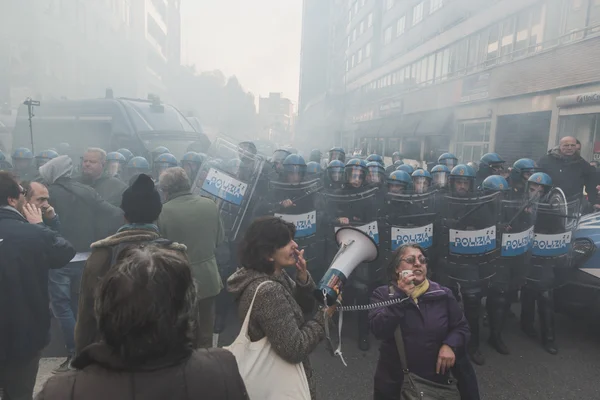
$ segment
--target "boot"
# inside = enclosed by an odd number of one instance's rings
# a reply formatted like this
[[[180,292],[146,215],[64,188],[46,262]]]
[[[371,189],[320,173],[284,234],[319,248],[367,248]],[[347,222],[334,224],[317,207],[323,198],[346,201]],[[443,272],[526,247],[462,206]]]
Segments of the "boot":
[[[545,350],[552,355],[556,355],[558,351],[555,344],[555,332],[554,315],[553,292],[551,289],[540,293],[538,304],[538,309],[541,325],[542,344]]]
[[[362,351],[367,351],[370,349],[369,336],[369,332],[368,311],[359,311],[357,316],[358,328],[358,348]]]
[[[537,338],[537,332],[534,326],[535,310],[535,306],[536,302],[537,292],[525,287],[521,290],[521,314],[520,323],[522,331],[528,336],[532,338]]]
[[[464,312],[471,331],[471,338],[468,344],[467,349],[469,355],[474,363],[481,366],[485,364],[485,358],[481,352],[479,347],[480,343],[480,324],[481,295],[480,293],[463,293]]]
[[[505,355],[510,354],[509,350],[503,340],[501,336],[506,320],[507,314],[510,304],[506,295],[506,293],[497,293],[492,292],[488,297],[486,303],[487,312],[489,317],[490,335],[488,342],[498,353]]]

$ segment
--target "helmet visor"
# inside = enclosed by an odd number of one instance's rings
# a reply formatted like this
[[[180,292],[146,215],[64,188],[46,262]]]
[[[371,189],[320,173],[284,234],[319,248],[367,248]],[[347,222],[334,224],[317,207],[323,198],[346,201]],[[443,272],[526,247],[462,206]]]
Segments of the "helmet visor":
[[[346,182],[352,186],[355,187],[361,187],[365,179],[365,172],[362,168],[358,167],[349,167],[351,168],[346,168]]]
[[[413,177],[414,192],[420,194],[424,193],[428,190],[429,186],[429,179],[423,176]]]
[[[284,172],[287,183],[299,183],[303,181],[306,170],[306,166],[302,165],[284,165]]]
[[[473,183],[474,183],[473,179],[465,177],[454,177],[451,181],[451,189],[453,193],[459,196],[465,196],[469,193],[473,191]]]
[[[384,176],[378,168],[369,168],[369,170],[366,178],[368,183],[371,184],[380,184],[384,181]]]
[[[118,175],[121,174],[122,170],[122,163],[118,161],[114,160],[107,162],[107,164],[106,169],[109,176],[113,177]]]
[[[336,167],[334,168],[328,168],[328,175],[331,181],[334,182],[341,182],[343,179],[343,169],[340,167]]]
[[[401,194],[405,192],[407,187],[407,184],[403,182],[397,182],[393,183],[388,183],[388,190],[390,193],[397,194]]]
[[[342,155],[343,153],[337,150],[335,150],[330,152],[330,160],[337,160],[344,161],[344,157]]]
[[[446,187],[448,183],[448,173],[443,171],[439,172],[436,172],[432,173],[432,179],[433,185],[440,187]]]

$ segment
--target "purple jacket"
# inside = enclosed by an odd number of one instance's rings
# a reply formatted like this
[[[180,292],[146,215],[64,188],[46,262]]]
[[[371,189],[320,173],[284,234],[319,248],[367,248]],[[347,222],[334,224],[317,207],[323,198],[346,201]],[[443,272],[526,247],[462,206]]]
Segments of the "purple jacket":
[[[462,352],[470,337],[468,324],[458,303],[450,290],[430,280],[430,288],[419,298],[418,305],[395,286],[392,298],[388,286],[381,286],[373,292],[371,303],[385,301],[397,298],[406,298],[402,303],[388,307],[377,308],[369,312],[370,328],[376,338],[381,340],[380,354],[374,380],[375,390],[392,398],[399,396],[403,380],[403,373],[394,337],[395,328],[400,324],[404,339],[409,370],[426,379],[439,382],[447,381],[447,377],[437,375],[435,371],[439,349],[444,344],[451,346],[455,353]]]

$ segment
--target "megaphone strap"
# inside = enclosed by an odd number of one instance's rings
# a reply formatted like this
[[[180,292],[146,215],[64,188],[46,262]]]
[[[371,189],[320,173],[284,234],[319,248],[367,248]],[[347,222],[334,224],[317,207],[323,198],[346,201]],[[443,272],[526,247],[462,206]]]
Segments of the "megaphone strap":
[[[339,311],[338,330],[338,344],[337,349],[333,350],[333,345],[330,335],[329,324],[330,319],[327,313],[326,307],[323,310],[324,315],[325,335],[331,350],[333,351],[333,355],[334,356],[339,356],[344,366],[348,366],[343,356],[341,348],[342,346],[342,341],[341,334],[343,322],[343,311]]]

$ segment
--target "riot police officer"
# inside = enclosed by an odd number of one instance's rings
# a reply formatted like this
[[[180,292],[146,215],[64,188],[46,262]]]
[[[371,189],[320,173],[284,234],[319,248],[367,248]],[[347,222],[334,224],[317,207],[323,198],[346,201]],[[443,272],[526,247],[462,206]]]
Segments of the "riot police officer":
[[[410,164],[403,164],[399,166],[398,166],[396,170],[400,171],[404,171],[408,173],[408,174],[412,176],[412,175],[415,170]]]
[[[126,176],[125,183],[132,183],[136,179],[138,175],[142,173],[149,174],[151,169],[149,163],[144,157],[138,156],[134,157],[127,163],[125,176]]]
[[[59,155],[56,151],[52,150],[46,150],[39,152],[35,157],[35,167],[38,168],[38,169],[49,161],[59,156]]]
[[[337,190],[342,188],[344,183],[344,174],[345,166],[343,162],[339,160],[333,160],[328,164],[327,169],[326,181],[325,182],[326,188],[333,190]]]
[[[438,165],[444,165],[450,169],[451,171],[458,164],[458,160],[456,156],[454,154],[447,152],[448,153],[443,153],[438,159]]]
[[[275,180],[279,179],[279,175],[283,174],[283,162],[288,156],[292,154],[289,150],[285,149],[278,149],[273,152],[272,158],[272,162],[273,172],[270,177],[271,180]]]
[[[482,184],[483,180],[489,176],[494,175],[504,175],[504,165],[505,161],[496,153],[486,153],[481,157],[478,170],[476,174],[476,186],[478,187]]]
[[[185,171],[189,178],[190,182],[194,182],[204,158],[198,153],[194,152],[185,153],[180,162],[181,166]]]
[[[178,162],[175,156],[169,153],[165,153],[156,157],[154,161],[153,168],[153,174],[156,181],[157,181],[162,173],[166,170],[170,168],[176,167],[178,166]]]
[[[6,157],[2,151],[0,151],[0,171],[10,171],[12,170],[12,166],[8,160],[6,160]]]
[[[310,154],[310,160],[308,161],[313,162],[320,163],[322,158],[322,152],[318,149],[313,149]]]
[[[370,154],[366,159],[366,163],[375,162],[380,163],[382,168],[385,168],[385,165],[384,160],[382,156],[377,154]]]
[[[342,162],[345,162],[346,158],[345,150],[343,148],[339,147],[334,147],[330,149],[328,153],[330,162],[334,160],[338,160]]]
[[[467,165],[460,164],[453,168],[449,177],[450,195],[445,197],[441,212],[443,235],[442,243],[444,256],[440,263],[440,276],[447,279],[454,290],[460,289],[465,315],[471,330],[471,339],[467,347],[467,352],[476,364],[481,365],[485,364],[485,359],[479,348],[480,340],[480,312],[482,296],[492,274],[490,270],[499,254],[496,237],[496,225],[498,221],[498,194],[482,195],[478,194],[475,189],[475,171]]]
[[[125,157],[127,164],[134,156],[134,154],[129,150],[125,148],[121,148],[116,151],[121,154]]]
[[[30,149],[23,147],[15,149],[12,155],[13,171],[18,176],[21,181],[30,180],[34,179],[37,174],[37,171],[33,163],[34,156]]]
[[[448,186],[448,180],[451,170],[445,165],[437,165],[432,168],[431,172],[432,180],[432,185],[439,190],[446,190]]]
[[[402,160],[395,160],[391,165],[387,167],[385,171],[387,177],[388,175],[397,170],[397,168],[404,164]]]
[[[306,174],[307,178],[311,180],[314,179],[322,179],[322,169],[320,163],[315,161],[310,161],[307,165]]]
[[[163,154],[170,154],[170,150],[164,146],[158,146],[151,152],[152,158],[152,162],[154,162],[158,156],[162,155]]]
[[[375,187],[382,187],[385,182],[385,171],[383,166],[380,162],[376,161],[371,161],[366,164],[367,169],[366,182],[369,185]]]
[[[387,183],[388,193],[398,194],[402,194],[407,192],[411,188],[412,184],[412,180],[410,175],[405,171],[394,171],[388,176]]]
[[[511,196],[519,198],[523,198],[525,193],[525,188],[528,181],[531,175],[537,171],[537,166],[534,160],[526,158],[523,158],[516,161],[513,165],[510,175]]]
[[[392,164],[394,164],[398,161],[402,161],[403,158],[400,152],[396,151],[397,152],[393,152],[392,157]]]
[[[127,162],[125,156],[118,152],[109,152],[106,157],[106,165],[105,169],[109,177],[113,177],[120,178],[122,175],[125,166]]]
[[[429,191],[431,185],[432,177],[430,173],[422,169],[418,169],[412,173],[413,189],[416,194],[423,194]]]

